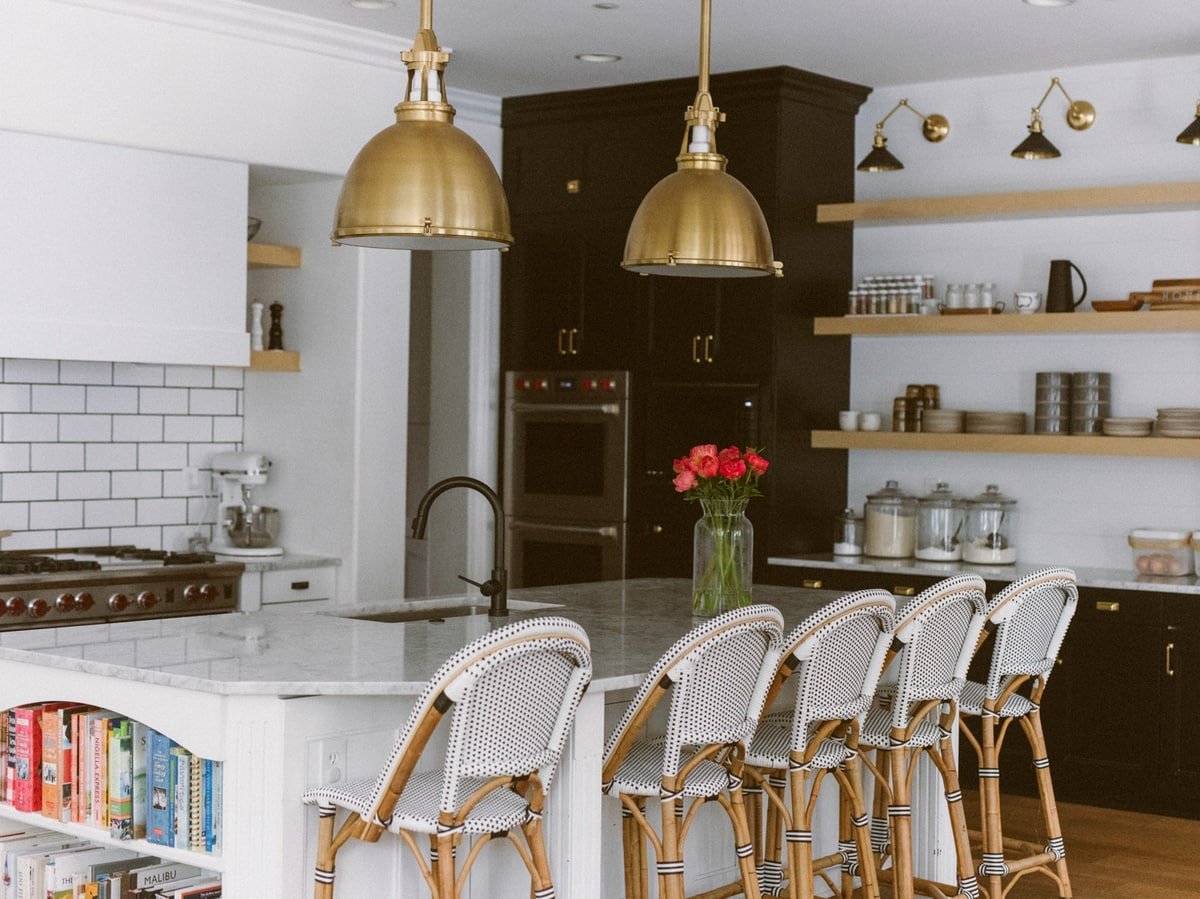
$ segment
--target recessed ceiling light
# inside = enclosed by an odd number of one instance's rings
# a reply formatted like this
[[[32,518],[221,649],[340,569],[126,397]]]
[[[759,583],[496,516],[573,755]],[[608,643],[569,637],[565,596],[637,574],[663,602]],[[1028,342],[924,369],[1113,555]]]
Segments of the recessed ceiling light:
[[[593,4],[593,7],[600,10],[614,10],[619,8],[621,4],[610,2],[599,2]]]
[[[388,9],[395,6],[395,0],[349,0],[349,5],[357,9],[374,11]]]
[[[619,61],[623,58],[619,55],[607,53],[587,52],[574,55],[575,59],[580,61],[594,63],[611,63]]]
[[[1023,0],[1028,5],[1039,7],[1061,7],[1071,5],[1076,1],[1074,0]]]

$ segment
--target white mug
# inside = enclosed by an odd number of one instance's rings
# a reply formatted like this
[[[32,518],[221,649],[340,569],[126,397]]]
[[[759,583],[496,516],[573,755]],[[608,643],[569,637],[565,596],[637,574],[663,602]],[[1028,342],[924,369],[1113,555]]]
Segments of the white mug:
[[[1014,294],[1014,306],[1017,313],[1027,314],[1040,311],[1042,307],[1042,296],[1040,292],[1032,291],[1027,292],[1018,292]]]
[[[866,431],[876,431],[880,430],[882,421],[880,413],[874,412],[863,412],[860,417],[859,425],[861,430]]]
[[[853,431],[858,430],[859,424],[859,412],[855,410],[848,410],[844,411],[839,411],[838,415],[839,427],[844,431]]]

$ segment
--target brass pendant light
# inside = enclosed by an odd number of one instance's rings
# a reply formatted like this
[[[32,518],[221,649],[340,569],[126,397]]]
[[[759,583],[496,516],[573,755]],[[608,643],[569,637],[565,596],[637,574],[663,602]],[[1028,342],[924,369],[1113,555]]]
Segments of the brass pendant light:
[[[450,55],[441,49],[432,28],[432,0],[420,0],[420,28],[411,50],[401,54],[408,70],[405,97],[395,108],[396,123],[377,134],[361,149],[348,170],[338,201],[332,243],[409,250],[463,250],[504,249],[513,243],[509,213],[500,178],[486,153],[469,135],[454,126],[455,109],[445,99],[444,73]]]
[[[1028,127],[1029,134],[1011,153],[1012,157],[1027,159],[1047,159],[1061,157],[1061,152],[1048,140],[1043,131],[1040,109],[1056,86],[1067,99],[1069,104],[1065,120],[1073,130],[1081,131],[1089,128],[1095,121],[1095,108],[1090,102],[1082,100],[1073,100],[1062,85],[1059,79],[1055,76],[1037,106],[1032,109],[1031,121]]]
[[[709,92],[709,65],[712,0],[701,0],[701,20],[699,85],[696,97],[685,113],[685,130],[680,154],[676,158],[677,170],[657,183],[643,199],[628,230],[622,267],[641,274],[710,278],[725,277],[782,276],[782,263],[774,261],[772,244],[765,217],[753,196],[738,180],[726,172],[726,157],[716,151],[715,132],[725,117],[714,105]]]
[[[1182,144],[1200,145],[1200,103],[1198,103],[1195,117],[1192,123],[1177,136],[1176,141]]]
[[[887,139],[884,133],[884,127],[888,119],[902,107],[907,109],[922,119],[922,133],[927,141],[935,143],[940,142],[948,136],[950,125],[949,120],[944,116],[939,114],[923,115],[912,106],[906,98],[900,100],[875,126],[872,149],[857,167],[858,171],[873,173],[900,170],[904,168],[903,163],[887,149]]]

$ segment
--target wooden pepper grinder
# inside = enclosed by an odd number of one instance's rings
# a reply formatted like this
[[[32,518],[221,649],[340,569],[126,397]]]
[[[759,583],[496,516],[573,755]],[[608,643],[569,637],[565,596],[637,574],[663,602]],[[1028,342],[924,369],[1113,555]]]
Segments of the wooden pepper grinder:
[[[281,317],[283,310],[282,304],[277,301],[271,304],[269,308],[271,317],[271,322],[269,332],[269,337],[268,350],[283,350]]]

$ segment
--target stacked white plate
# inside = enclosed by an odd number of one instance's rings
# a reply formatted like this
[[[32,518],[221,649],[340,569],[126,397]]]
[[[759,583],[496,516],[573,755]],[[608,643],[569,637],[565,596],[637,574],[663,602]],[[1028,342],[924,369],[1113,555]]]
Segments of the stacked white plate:
[[[1143,437],[1150,436],[1154,420],[1147,418],[1107,417],[1102,420],[1102,433],[1108,436],[1131,437]]]
[[[940,409],[924,409],[921,425],[922,432],[929,433],[961,433],[964,428],[964,412],[960,410]]]
[[[1200,438],[1200,408],[1177,407],[1158,409],[1157,426],[1157,433],[1162,437]]]
[[[967,411],[964,416],[965,431],[969,433],[988,434],[1024,434],[1026,430],[1026,414],[1022,412],[1003,412]]]

